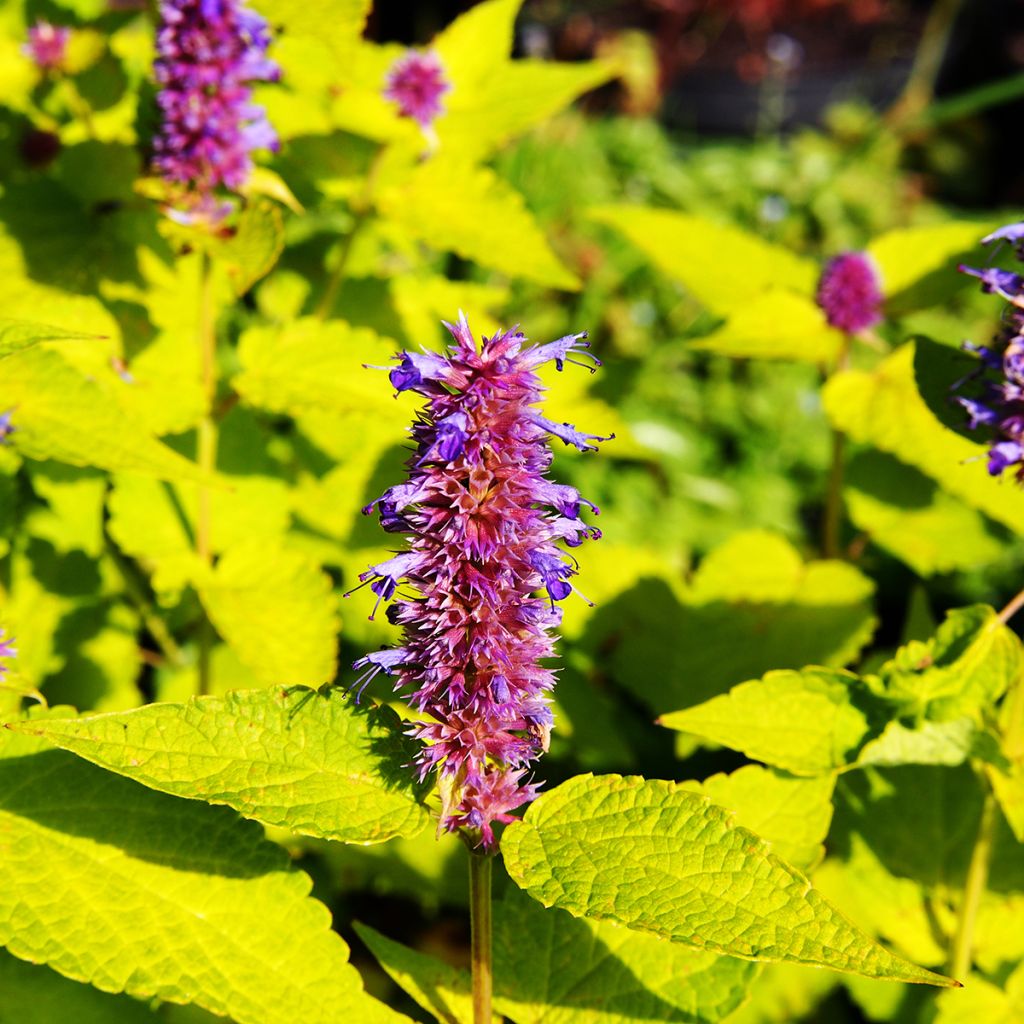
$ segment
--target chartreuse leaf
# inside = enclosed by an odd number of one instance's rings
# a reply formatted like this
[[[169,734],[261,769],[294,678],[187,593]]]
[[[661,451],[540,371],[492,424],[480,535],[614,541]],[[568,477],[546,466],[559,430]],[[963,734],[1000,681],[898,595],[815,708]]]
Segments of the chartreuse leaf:
[[[941,993],[936,1004],[938,1012],[933,1024],[961,1024],[968,1021],[972,1024],[1020,1024],[1024,1019],[1024,963],[1017,966],[1002,988],[981,977],[973,976],[969,979],[962,992]]]
[[[974,568],[996,560],[1005,548],[1005,541],[983,515],[938,487],[932,480],[913,468],[882,452],[860,452],[848,463],[845,476],[844,501],[851,521],[881,547],[904,562],[922,576]]]
[[[317,687],[334,679],[336,668],[338,619],[336,602],[329,579],[312,559],[300,552],[279,546],[269,558],[265,545],[257,541],[245,541],[227,550],[210,573],[200,576],[198,583],[199,596],[214,626],[246,666],[266,683]]]
[[[1019,639],[999,618],[993,609],[983,604],[951,610],[932,638],[928,642],[910,641],[879,669],[884,695],[907,713],[945,722],[966,715],[978,715],[993,704],[1024,671],[1024,650]]]
[[[859,684],[856,675],[839,670],[809,667],[799,671],[781,670],[767,673],[762,679],[745,682],[721,696],[693,707],[661,716],[658,722],[668,728],[691,733],[741,751],[748,756],[799,775],[816,775],[831,772],[851,762],[870,730],[866,714],[852,702],[852,689]]]
[[[803,870],[809,870],[819,863],[824,853],[823,845],[832,816],[832,795],[836,777],[832,774],[809,778],[801,778],[756,765],[746,765],[730,774],[716,774],[700,782],[683,781],[682,787],[701,794],[735,814],[737,823],[749,829],[768,842],[779,857]]]
[[[925,721],[911,728],[898,720],[888,722],[880,736],[864,745],[857,759],[857,765],[937,764],[953,766],[961,764],[978,753],[983,740],[983,734],[977,722],[969,716],[941,722]]]
[[[450,280],[444,276],[423,274],[403,274],[393,276],[389,282],[390,291],[406,337],[412,345],[432,347],[451,340],[440,321],[451,320],[453,310],[463,310],[476,333],[489,336],[500,329],[500,323],[489,313],[508,301],[508,289],[496,285]]]
[[[41,740],[0,729],[0,830],[5,838],[5,855],[0,861],[0,941],[18,958],[46,964],[67,976],[105,991],[198,1005],[243,1024],[341,1024],[348,1021],[397,1022],[407,1019],[365,995],[358,973],[347,962],[347,946],[331,928],[327,907],[309,898],[310,878],[290,867],[286,853],[264,839],[260,826],[241,821],[233,811],[156,793],[62,751],[45,749]],[[37,724],[52,716],[32,715]]]
[[[840,976],[828,971],[809,971],[798,965],[787,963],[766,964],[751,987],[746,1003],[728,1018],[728,1024],[789,1024],[806,1019],[830,990],[836,987],[840,979],[844,981],[856,979],[851,975]]]
[[[795,255],[787,248],[774,245],[736,227],[720,224],[694,215],[652,208],[608,205],[593,208],[590,212],[592,218],[621,232],[648,256],[657,268],[670,277],[683,283],[692,294],[712,312],[730,317],[745,308],[758,293],[779,289],[792,291],[809,299],[813,292],[818,272],[816,264]]]
[[[224,240],[218,240],[210,249],[211,255],[224,264],[236,295],[242,295],[273,268],[283,250],[284,242],[284,225],[280,208],[270,201],[257,199],[248,203],[239,218],[234,233]]]
[[[896,229],[871,240],[866,250],[878,266],[888,311],[895,313],[903,313],[926,304],[938,288],[948,290],[959,283],[956,265],[967,252],[979,248],[979,241],[990,229],[984,222],[950,221],[937,224]]]
[[[381,186],[376,200],[381,214],[433,249],[450,252],[512,277],[563,290],[577,290],[581,284],[552,251],[540,227],[527,208],[523,197],[488,168],[476,165],[460,153],[442,153],[414,166],[408,173]]]
[[[61,1021],[72,1021],[76,1024],[156,1024],[162,1018],[143,1003],[124,996],[111,995],[68,979],[44,966],[25,963],[0,950],[0,991],[3,1001],[0,1019],[21,1024],[54,1024]]]
[[[810,298],[788,291],[775,289],[753,296],[733,313],[722,327],[692,343],[693,348],[739,358],[789,359],[829,365],[835,360],[842,338],[841,333],[828,325],[821,310]]]
[[[456,19],[433,40],[432,47],[442,59],[446,72],[454,84],[449,102],[454,102],[458,91],[470,94],[483,86],[495,73],[495,66],[506,63],[512,49],[514,24],[523,0],[484,0]]]
[[[5,359],[3,372],[4,404],[14,410],[13,420],[17,428],[9,442],[24,455],[37,459],[52,459],[78,466],[91,466],[112,471],[126,470],[150,474],[163,479],[197,479],[200,474],[195,465],[160,442],[122,408],[114,396],[70,365],[56,351],[35,347],[13,354]]]
[[[734,823],[727,811],[673,783],[613,776],[579,776],[544,794],[530,806],[522,820],[509,826],[502,837],[502,853],[511,878],[544,905],[560,907],[577,916],[609,920],[704,950],[753,960],[790,961],[891,980],[953,986],[954,982],[894,956],[847,922],[797,871],[771,853],[768,843]]]
[[[197,697],[183,704],[155,704],[120,713],[34,721],[17,726],[105,768],[165,793],[233,807],[245,816],[306,835],[363,844],[416,834],[427,824],[427,810],[417,802],[413,774],[404,767],[412,753],[396,714],[389,708],[359,707],[337,689],[322,694],[274,688],[264,690],[236,691],[223,697]]]
[[[602,662],[611,668],[613,675],[657,713],[693,706],[774,668],[798,668],[812,663],[836,668],[851,661],[871,636],[874,624],[871,603],[873,583],[852,565],[832,560],[806,562],[786,539],[764,530],[740,532],[711,552],[699,566],[688,587],[673,586],[652,574],[595,611],[588,628],[587,642],[600,647]],[[665,635],[673,636],[673,644],[664,644]]]
[[[748,961],[693,950],[651,935],[641,934],[610,921],[579,919],[557,908],[546,908],[513,889],[494,905],[495,1009],[516,1024],[628,1024],[660,1021],[687,1024],[714,1024],[741,1004],[759,968]],[[372,929],[357,924],[357,931],[392,978],[438,1020],[467,1024],[472,1021],[471,982],[469,974],[389,940]]]
[[[1018,533],[1024,532],[1024,492],[1003,485],[986,473],[984,462],[986,448],[945,429],[928,409],[915,386],[913,369],[915,345],[911,343],[901,347],[871,371],[849,370],[834,375],[826,385],[823,394],[824,407],[832,425],[859,443],[870,444],[921,470],[948,492]]]
[[[25,321],[0,318],[0,358],[34,345],[42,341],[77,339],[85,339],[96,336],[62,328]]]

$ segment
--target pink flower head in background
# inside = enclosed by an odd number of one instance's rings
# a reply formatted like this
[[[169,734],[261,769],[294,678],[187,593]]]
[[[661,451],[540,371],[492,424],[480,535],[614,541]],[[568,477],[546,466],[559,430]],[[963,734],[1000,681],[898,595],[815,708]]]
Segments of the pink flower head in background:
[[[414,391],[427,401],[411,430],[414,447],[407,481],[392,487],[362,511],[378,509],[384,529],[410,537],[410,547],[359,576],[388,607],[388,620],[403,627],[402,646],[369,654],[356,662],[362,688],[379,673],[396,676],[395,689],[411,689],[409,700],[425,717],[410,732],[425,743],[415,760],[421,777],[435,770],[444,779],[442,825],[448,830],[471,829],[488,849],[496,845],[492,824],[511,821],[511,811],[535,798],[537,786],[526,778],[528,766],[546,750],[553,720],[548,695],[556,679],[544,662],[553,656],[554,632],[562,620],[559,602],[572,594],[577,562],[564,549],[601,534],[580,519],[582,504],[598,511],[571,486],[553,483],[545,476],[553,457],[547,439],[552,435],[584,452],[605,439],[547,419],[537,409],[543,389],[535,370],[544,363],[588,365],[586,334],[571,335],[549,344],[529,346],[516,328],[476,342],[464,317],[447,326],[455,341],[447,354],[403,352],[389,379],[397,391]]]
[[[442,96],[452,88],[445,76],[443,66],[437,53],[410,51],[397,60],[388,73],[384,97],[397,103],[402,116],[415,119],[424,129],[429,128],[435,118],[443,112]]]
[[[0,679],[7,672],[7,666],[3,664],[3,660],[12,657],[16,654],[16,649],[13,644],[13,639],[8,636],[3,628],[0,626]]]
[[[836,256],[827,263],[820,278],[816,299],[830,325],[849,334],[854,334],[878,324],[882,319],[883,296],[880,277],[873,261],[865,252],[847,252]]]
[[[64,62],[67,44],[72,30],[66,27],[55,26],[44,20],[38,20],[28,31],[28,39],[22,48],[22,52],[31,59],[41,70],[48,71],[59,69]]]

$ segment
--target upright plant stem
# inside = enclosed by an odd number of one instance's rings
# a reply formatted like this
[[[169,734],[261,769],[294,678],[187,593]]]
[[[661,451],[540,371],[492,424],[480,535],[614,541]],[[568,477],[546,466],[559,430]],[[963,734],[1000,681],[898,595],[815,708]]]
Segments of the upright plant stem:
[[[832,429],[832,453],[828,481],[822,531],[822,548],[825,558],[837,558],[840,553],[840,535],[842,516],[842,489],[845,466],[845,437],[840,431]],[[851,335],[844,335],[840,350],[832,374],[838,373],[847,368],[852,340]]]
[[[200,288],[200,306],[197,336],[201,360],[201,378],[205,410],[198,432],[197,462],[204,477],[211,478],[216,468],[218,433],[214,407],[217,381],[216,362],[216,344],[212,265],[209,255],[204,253],[202,257]],[[212,567],[213,559],[211,536],[212,523],[211,510],[212,492],[208,482],[200,482],[198,493],[198,508],[195,537],[197,554],[208,568]],[[207,617],[203,619],[199,641],[198,678],[198,693],[202,695],[210,692],[210,657],[213,639],[212,628]]]
[[[1024,589],[1023,589],[1015,595],[1000,612],[998,616],[1001,622],[1007,623],[1024,604]]]
[[[981,898],[986,888],[996,828],[999,816],[998,807],[991,788],[986,781],[984,785],[985,795],[978,832],[967,873],[963,897],[959,911],[957,927],[950,955],[949,972],[953,978],[961,981],[967,977],[971,967],[975,925]]]
[[[492,1024],[492,922],[491,891],[492,859],[490,855],[471,849],[470,857],[471,962],[473,997],[473,1024]]]
[[[356,237],[360,232],[368,214],[368,210],[362,209],[356,213],[351,229],[345,238],[336,264],[328,281],[316,311],[316,316],[321,320],[326,319],[333,307],[340,287],[344,280],[349,260]]]

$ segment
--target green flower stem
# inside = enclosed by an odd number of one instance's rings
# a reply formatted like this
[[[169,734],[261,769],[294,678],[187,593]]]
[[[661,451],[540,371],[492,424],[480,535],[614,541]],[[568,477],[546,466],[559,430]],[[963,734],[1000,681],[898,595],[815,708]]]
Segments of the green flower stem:
[[[492,915],[491,894],[492,856],[477,850],[470,850],[471,962],[474,1024],[492,1024]]]
[[[840,556],[840,537],[842,518],[842,488],[845,468],[846,438],[839,430],[832,429],[832,450],[822,530],[822,550],[825,558],[835,558]],[[850,335],[844,334],[839,353],[830,377],[848,368],[852,339]]]
[[[217,383],[215,318],[212,263],[208,253],[202,255],[200,311],[197,336],[201,357],[201,377],[205,412],[198,431],[197,463],[205,478],[212,477],[216,468],[218,437],[218,430],[214,407]],[[211,537],[212,522],[211,509],[212,491],[209,482],[199,483],[196,531],[196,552],[208,569],[213,567],[213,555]],[[213,630],[208,618],[204,618],[199,637],[198,679],[198,692],[200,696],[210,692],[210,658],[213,641]]]
[[[325,288],[315,315],[321,320],[327,319],[333,307],[339,290],[345,278],[348,262],[356,239],[367,219],[368,210],[363,209],[355,213],[355,218],[351,229],[345,238],[338,259]]]
[[[949,974],[961,982],[968,976],[971,967],[975,926],[981,898],[986,888],[994,840],[999,817],[998,805],[990,786],[982,773],[978,775],[986,792],[978,832],[967,873],[962,901],[959,910],[957,926],[950,955]]]

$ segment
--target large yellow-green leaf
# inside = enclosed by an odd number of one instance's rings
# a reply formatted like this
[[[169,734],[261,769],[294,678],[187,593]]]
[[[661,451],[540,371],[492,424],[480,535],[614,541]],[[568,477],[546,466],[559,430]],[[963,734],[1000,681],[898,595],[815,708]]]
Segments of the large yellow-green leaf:
[[[68,364],[57,352],[39,346],[20,351],[4,359],[3,374],[4,404],[14,409],[13,420],[17,428],[10,440],[14,447],[29,458],[52,459],[78,466],[94,466],[105,470],[142,472],[165,479],[197,479],[200,475],[196,466],[161,443],[121,407],[115,395]]]
[[[916,388],[913,369],[914,343],[903,346],[883,361],[874,371],[850,370],[835,375],[825,386],[823,400],[830,422],[857,442],[872,445],[921,470],[947,491],[1019,533],[1024,532],[1024,493],[989,476],[985,468],[985,446],[970,441],[943,427],[929,410]]]
[[[709,335],[692,343],[692,347],[732,357],[797,360],[828,365],[834,361],[841,342],[841,333],[827,325],[820,308],[807,297],[791,292],[774,289],[761,294],[755,294],[732,314],[723,326]]]
[[[211,572],[198,580],[200,598],[214,626],[244,664],[266,683],[318,687],[334,679],[337,661],[337,609],[329,577],[305,554],[278,545],[270,552],[260,541],[246,541],[228,549]]]
[[[415,166],[406,176],[381,188],[376,200],[381,214],[436,250],[451,252],[509,276],[560,289],[576,290],[580,283],[555,255],[521,195],[489,169],[474,164],[459,153],[441,153]]]
[[[804,562],[797,550],[783,537],[756,529],[736,535],[704,558],[688,587],[671,585],[661,573],[651,572],[595,611],[590,620],[586,641],[601,651],[602,665],[656,714],[695,705],[774,668],[798,668],[810,664],[840,667],[852,661],[873,632],[872,582],[853,566],[834,560]]]
[[[183,704],[155,704],[120,713],[32,721],[18,727],[110,770],[167,794],[231,806],[245,816],[307,835],[366,845],[417,833],[428,823],[427,811],[417,800],[413,771],[407,767],[414,750],[402,734],[402,724],[391,708],[359,707],[340,689],[321,694],[274,688],[192,699]]]
[[[874,542],[923,576],[960,570],[969,570],[996,560],[1004,551],[1005,541],[984,516],[937,486],[932,480],[913,468],[882,452],[861,452],[849,461],[845,475],[844,498],[849,517],[856,527],[869,535]]]
[[[538,797],[522,820],[507,827],[502,839],[502,853],[511,878],[544,905],[561,907],[574,915],[609,920],[703,950],[755,960],[790,961],[891,980],[947,985],[956,983],[892,955],[846,921],[798,871],[776,857],[761,838],[734,823],[727,811],[672,783],[616,776],[579,776]]]
[[[693,295],[713,312],[730,316],[744,308],[758,293],[774,289],[785,289],[810,298],[819,271],[815,264],[793,254],[789,249],[769,243],[736,227],[720,224],[695,215],[654,208],[608,205],[590,210],[593,219],[617,229],[647,255],[659,270],[684,284]]]
[[[606,921],[578,919],[557,908],[545,908],[519,891],[511,889],[494,907],[495,1009],[516,1024],[634,1024],[675,1021],[679,1024],[713,1024],[737,1008],[759,968],[750,962],[698,951]],[[357,931],[387,971],[422,1007],[444,1022],[472,1024],[470,975],[390,940],[372,929],[357,925]]]
[[[240,820],[235,812],[161,794],[89,764],[67,752],[45,748],[42,740],[0,729],[0,835],[4,835],[4,855],[0,860],[0,941],[18,958],[47,964],[60,973],[103,990],[182,1003],[192,1002],[243,1024],[340,1024],[354,1020],[374,1024],[407,1020],[365,994],[358,974],[347,962],[347,946],[332,929],[328,909],[309,897],[311,879],[291,867],[284,851],[265,840],[260,826]]]
[[[269,201],[260,199],[247,203],[231,236],[210,248],[211,255],[225,266],[228,276],[237,295],[242,295],[273,268],[283,250],[284,242],[283,217],[279,207]]]
[[[431,47],[441,57],[448,77],[453,84],[451,101],[459,94],[466,94],[457,102],[464,103],[492,77],[500,66],[506,63],[512,50],[514,22],[523,0],[483,0],[456,19],[434,39]]]
[[[767,673],[762,679],[745,682],[711,701],[659,717],[660,724],[738,749],[749,757],[801,775],[821,775],[850,763],[870,731],[866,714],[853,703],[851,689],[859,684],[856,675],[836,670],[808,668],[799,671],[781,670]]]

